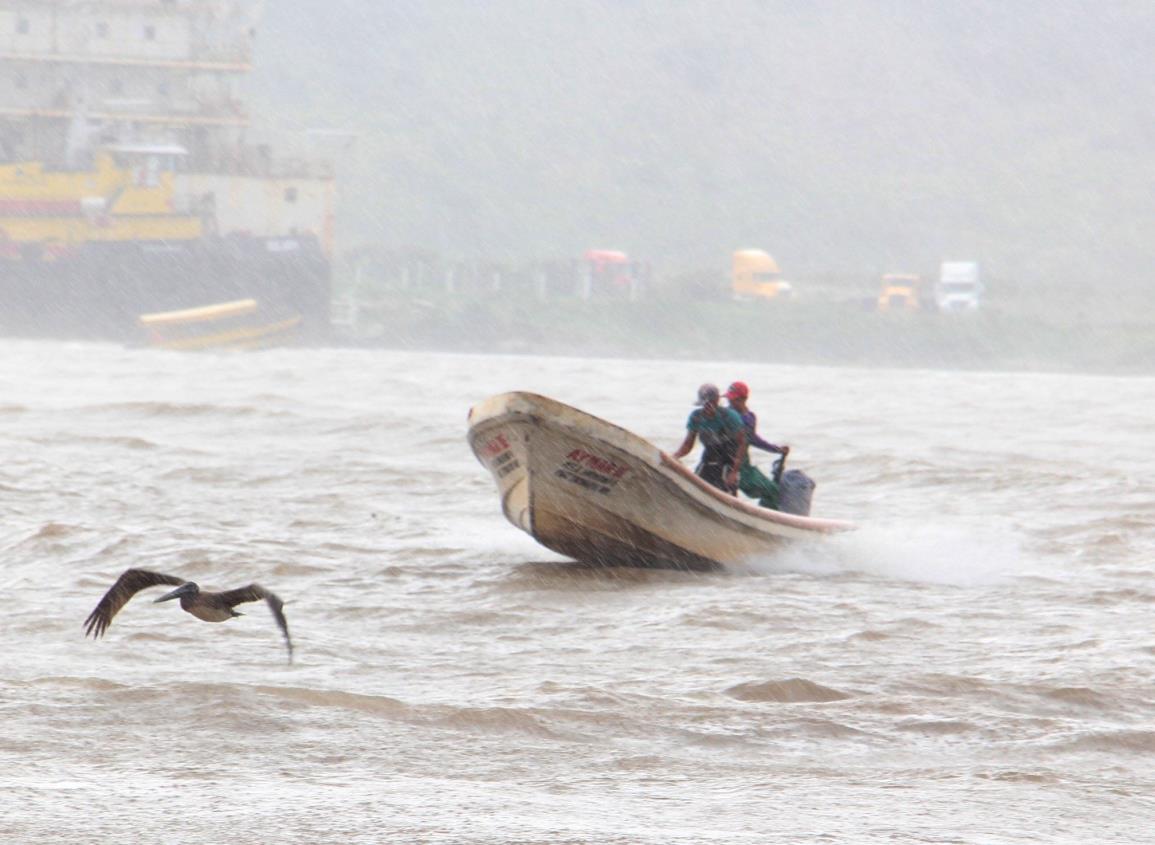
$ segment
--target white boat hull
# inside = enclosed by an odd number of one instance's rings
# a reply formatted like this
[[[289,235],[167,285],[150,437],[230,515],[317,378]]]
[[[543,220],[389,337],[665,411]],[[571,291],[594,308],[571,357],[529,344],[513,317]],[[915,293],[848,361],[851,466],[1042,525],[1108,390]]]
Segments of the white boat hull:
[[[851,529],[851,523],[792,515],[756,507],[709,486],[681,464],[638,436],[600,419],[546,397],[521,391],[493,396],[470,410],[469,442],[477,458],[492,472],[501,496],[502,509],[509,521],[555,552],[586,563],[703,569],[737,565],[774,553],[784,542]]]

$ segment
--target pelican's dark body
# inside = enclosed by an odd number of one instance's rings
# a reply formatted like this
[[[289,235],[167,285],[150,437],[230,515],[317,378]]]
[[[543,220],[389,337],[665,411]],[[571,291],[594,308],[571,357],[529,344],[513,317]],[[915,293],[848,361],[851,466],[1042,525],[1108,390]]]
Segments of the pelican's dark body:
[[[201,593],[196,596],[180,596],[180,605],[182,609],[201,620],[209,622],[220,622],[243,615],[219,601],[219,595],[205,594]]]
[[[234,605],[247,601],[255,601],[266,597],[267,593],[256,585],[238,590],[229,591],[225,593],[203,592],[195,582],[185,582],[175,590],[153,601],[157,603],[179,598],[181,608],[202,621],[213,622],[220,622],[243,615],[233,609]]]
[[[198,585],[175,576],[139,569],[128,569],[108,591],[85,621],[87,635],[102,636],[119,610],[140,590],[163,584],[176,585],[175,589],[154,601],[158,603],[178,598],[182,609],[202,621],[219,622],[244,615],[233,609],[238,604],[262,600],[266,602],[283,634],[291,663],[293,648],[283,610],[283,603],[279,597],[254,583],[242,588],[221,592],[201,591]]]

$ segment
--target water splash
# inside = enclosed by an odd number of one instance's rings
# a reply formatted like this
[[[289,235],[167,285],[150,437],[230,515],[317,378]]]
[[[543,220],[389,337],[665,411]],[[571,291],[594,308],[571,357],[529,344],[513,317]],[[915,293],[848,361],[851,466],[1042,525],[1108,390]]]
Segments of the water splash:
[[[823,575],[859,573],[900,580],[961,586],[990,585],[1024,572],[1025,562],[1019,538],[1008,532],[989,527],[978,528],[961,524],[923,522],[917,525],[873,525],[845,534],[792,544],[770,558],[753,560],[749,564],[751,571],[760,574],[795,572]]]

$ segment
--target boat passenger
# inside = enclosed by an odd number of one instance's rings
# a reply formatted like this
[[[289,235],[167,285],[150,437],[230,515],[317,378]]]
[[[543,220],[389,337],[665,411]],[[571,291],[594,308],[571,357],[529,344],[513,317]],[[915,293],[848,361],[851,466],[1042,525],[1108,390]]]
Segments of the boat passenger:
[[[778,446],[767,441],[758,435],[756,430],[757,418],[754,412],[746,405],[750,390],[745,382],[737,381],[730,385],[725,395],[731,409],[738,414],[743,423],[748,445],[768,452],[782,455],[784,460],[790,451],[789,446]],[[738,489],[747,496],[758,499],[761,507],[776,509],[778,507],[780,490],[778,484],[750,462],[748,453],[740,468],[738,482]]]
[[[719,489],[736,495],[740,468],[746,457],[746,439],[745,428],[739,415],[733,409],[720,407],[720,392],[714,384],[703,384],[698,391],[697,408],[691,412],[687,422],[687,435],[673,457],[679,459],[687,455],[694,446],[697,436],[701,437],[703,449],[700,461],[695,471],[706,482]]]

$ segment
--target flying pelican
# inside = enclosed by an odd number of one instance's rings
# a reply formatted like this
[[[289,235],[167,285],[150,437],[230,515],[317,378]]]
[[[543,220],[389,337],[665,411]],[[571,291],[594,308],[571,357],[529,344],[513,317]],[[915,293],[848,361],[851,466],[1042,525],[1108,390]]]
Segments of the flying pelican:
[[[146,570],[130,568],[123,573],[103,597],[85,621],[85,636],[102,637],[113,618],[138,591],[157,585],[174,585],[178,587],[153,602],[157,603],[179,598],[181,609],[204,621],[219,622],[243,615],[232,608],[238,604],[262,600],[266,602],[284,637],[291,664],[293,648],[283,610],[283,602],[278,596],[254,583],[242,588],[221,592],[203,592],[197,584],[175,576]]]

